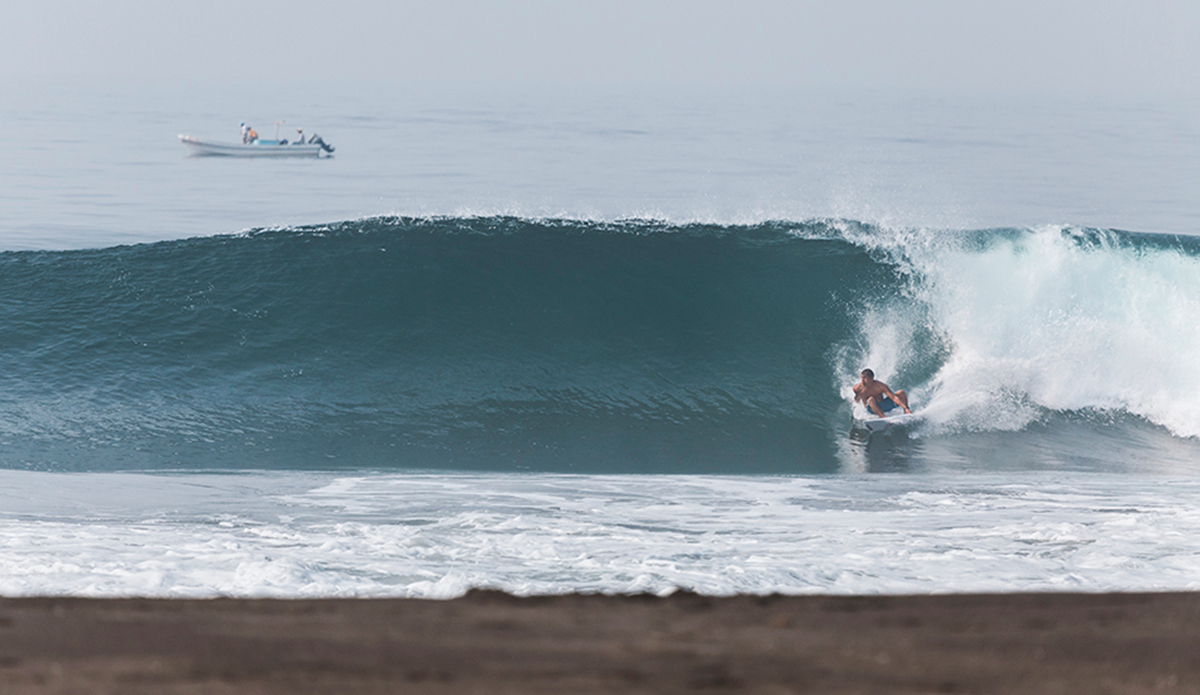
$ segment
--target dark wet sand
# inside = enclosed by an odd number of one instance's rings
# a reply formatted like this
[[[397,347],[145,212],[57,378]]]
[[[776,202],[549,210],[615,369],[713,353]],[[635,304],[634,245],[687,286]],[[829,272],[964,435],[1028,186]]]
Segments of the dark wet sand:
[[[1200,594],[1029,594],[880,597],[704,597],[681,593],[668,598],[581,596],[518,598],[491,592],[474,592],[459,600],[160,600],[0,599],[0,693],[161,694],[192,693],[642,693],[710,692],[807,693],[1200,693]]]

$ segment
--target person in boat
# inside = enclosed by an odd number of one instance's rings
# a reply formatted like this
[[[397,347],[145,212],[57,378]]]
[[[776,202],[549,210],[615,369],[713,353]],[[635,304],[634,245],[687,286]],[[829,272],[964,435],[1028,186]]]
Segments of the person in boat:
[[[860,382],[853,386],[856,401],[861,402],[866,406],[867,410],[881,417],[886,417],[888,412],[898,407],[902,408],[905,413],[911,413],[908,403],[907,395],[904,390],[893,392],[888,385],[880,381],[875,380],[873,371],[869,368],[862,371]]]
[[[245,143],[248,144],[252,144],[260,138],[257,133],[252,127],[248,127]]]
[[[244,121],[239,124],[240,128],[243,145],[248,143],[248,134],[249,128]]]
[[[291,144],[301,145],[305,144],[305,138],[303,132],[301,128],[297,128],[297,139]]]

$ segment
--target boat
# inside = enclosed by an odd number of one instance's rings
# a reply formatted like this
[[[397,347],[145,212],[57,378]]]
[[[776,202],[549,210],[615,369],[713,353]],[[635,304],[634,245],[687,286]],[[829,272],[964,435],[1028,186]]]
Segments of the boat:
[[[335,149],[315,135],[306,144],[288,144],[284,141],[276,140],[258,140],[248,144],[204,141],[193,136],[180,134],[178,137],[194,156],[274,157],[314,157],[331,156]]]

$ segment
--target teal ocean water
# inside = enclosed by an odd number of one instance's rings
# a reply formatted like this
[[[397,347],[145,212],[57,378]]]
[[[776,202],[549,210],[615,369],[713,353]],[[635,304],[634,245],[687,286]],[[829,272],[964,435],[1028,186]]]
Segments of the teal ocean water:
[[[815,94],[377,91],[284,89],[268,94],[15,85],[2,105],[7,163],[0,168],[0,512],[0,592],[14,594],[151,595],[453,595],[479,585],[532,594],[571,591],[835,592],[1194,589],[1200,380],[1200,272],[1198,131],[1182,106],[1057,99],[1010,101]],[[331,160],[265,161],[187,157],[175,134],[233,139],[242,118],[269,132],[272,117],[316,131],[339,149]],[[909,395],[923,419],[902,431],[870,435],[854,427],[849,388],[864,366]]]
[[[10,252],[0,256],[0,384],[0,443],[5,467],[55,471],[258,469],[479,470],[502,472],[831,474],[845,471],[1188,470],[1200,451],[1193,394],[1200,384],[1177,368],[1200,357],[1200,245],[1195,238],[1067,228],[900,233],[840,220],[729,226],[628,221],[612,223],[491,218],[386,218],[94,250]],[[852,430],[848,387],[865,365],[910,396],[927,418],[903,434],[868,437]]]

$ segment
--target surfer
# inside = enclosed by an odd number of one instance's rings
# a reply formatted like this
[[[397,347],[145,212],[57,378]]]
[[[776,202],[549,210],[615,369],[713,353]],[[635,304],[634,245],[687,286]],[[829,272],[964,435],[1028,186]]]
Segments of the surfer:
[[[860,401],[867,407],[868,411],[876,414],[881,417],[886,417],[886,413],[901,406],[906,414],[912,412],[908,405],[907,395],[904,390],[893,392],[888,385],[880,381],[875,380],[873,371],[868,368],[861,371],[861,381],[853,386],[856,401]]]

